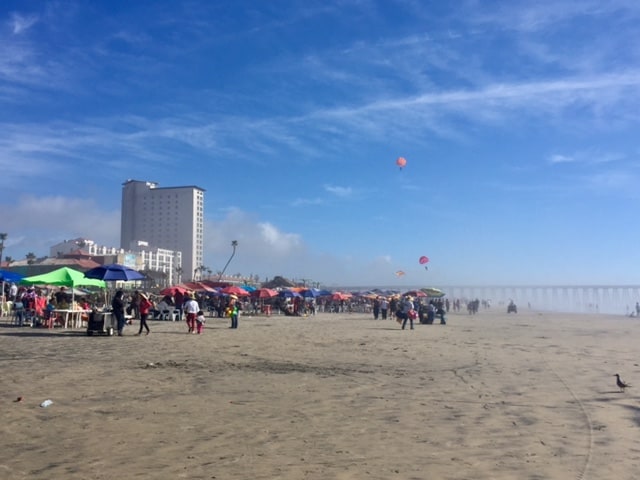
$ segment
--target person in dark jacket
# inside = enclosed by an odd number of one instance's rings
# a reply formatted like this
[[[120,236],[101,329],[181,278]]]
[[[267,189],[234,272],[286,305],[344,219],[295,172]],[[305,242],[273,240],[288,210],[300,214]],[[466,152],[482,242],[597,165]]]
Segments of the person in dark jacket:
[[[116,319],[117,323],[117,332],[118,336],[122,336],[124,327],[126,322],[125,317],[125,306],[123,298],[124,293],[122,290],[118,290],[112,300],[111,307],[112,305],[112,313]]]

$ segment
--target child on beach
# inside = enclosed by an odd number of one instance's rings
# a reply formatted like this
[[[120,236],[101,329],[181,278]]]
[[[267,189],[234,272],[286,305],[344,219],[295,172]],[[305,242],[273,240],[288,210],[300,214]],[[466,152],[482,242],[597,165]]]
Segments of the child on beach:
[[[201,310],[197,312],[196,321],[197,334],[202,334],[205,322],[206,322],[205,316],[203,311]]]

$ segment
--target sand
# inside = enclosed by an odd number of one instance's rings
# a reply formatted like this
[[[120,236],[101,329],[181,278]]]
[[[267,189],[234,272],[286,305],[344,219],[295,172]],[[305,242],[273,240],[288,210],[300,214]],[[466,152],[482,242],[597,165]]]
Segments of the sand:
[[[395,320],[376,321],[363,314],[321,314],[310,318],[270,317],[241,317],[239,330],[231,330],[223,319],[209,319],[204,335],[188,335],[184,323],[151,322],[152,335],[136,337],[137,326],[127,328],[125,337],[88,337],[80,330],[15,328],[3,323],[0,333],[2,423],[0,427],[0,478],[7,479],[444,479],[631,479],[640,476],[640,369],[637,356],[640,320],[618,316],[595,316],[522,312],[514,316],[495,309],[472,316],[450,313],[447,325],[417,325],[415,330],[400,330]],[[639,386],[622,392],[615,386],[614,373]],[[54,401],[47,409],[38,406],[45,398]]]

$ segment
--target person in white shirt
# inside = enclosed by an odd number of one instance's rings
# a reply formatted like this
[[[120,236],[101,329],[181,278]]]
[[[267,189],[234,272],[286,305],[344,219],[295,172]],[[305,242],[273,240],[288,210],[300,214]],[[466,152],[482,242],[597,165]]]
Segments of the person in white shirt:
[[[187,295],[183,304],[183,311],[186,315],[186,320],[188,327],[188,332],[196,334],[196,319],[197,315],[200,310],[198,302],[193,298]]]

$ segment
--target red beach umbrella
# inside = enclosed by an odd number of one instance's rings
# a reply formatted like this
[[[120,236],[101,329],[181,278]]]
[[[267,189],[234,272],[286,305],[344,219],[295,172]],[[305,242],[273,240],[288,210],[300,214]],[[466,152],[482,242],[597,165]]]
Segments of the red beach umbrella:
[[[222,289],[221,292],[225,294],[231,295],[244,296],[248,296],[250,292],[248,292],[242,288],[237,286],[229,286]]]
[[[278,295],[278,293],[276,290],[265,288],[261,288],[251,292],[251,296],[254,298],[264,299],[267,298],[272,298]]]
[[[161,295],[166,295],[173,296],[177,293],[179,293],[183,295],[189,293],[190,291],[187,287],[179,285],[175,285],[175,286],[168,287],[164,289],[159,292]]]
[[[346,300],[351,298],[352,296],[351,294],[340,292],[336,292],[331,295],[331,300],[338,301]]]

